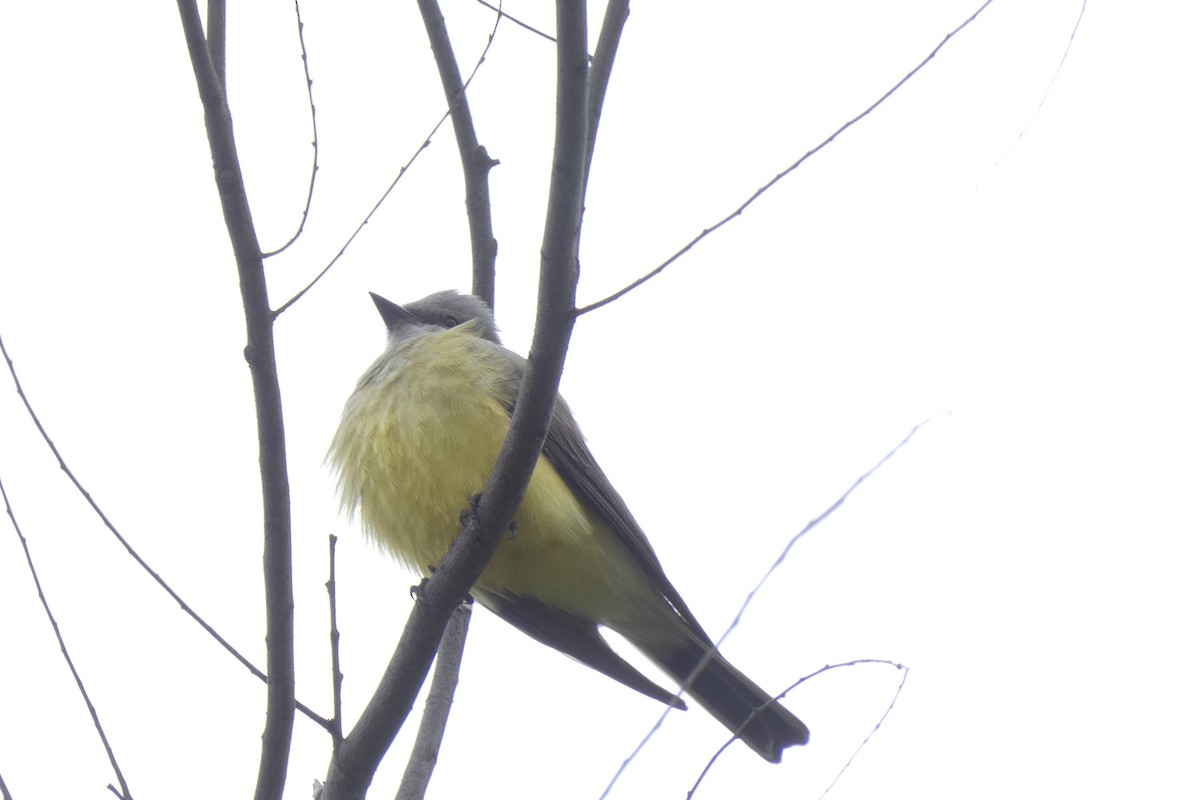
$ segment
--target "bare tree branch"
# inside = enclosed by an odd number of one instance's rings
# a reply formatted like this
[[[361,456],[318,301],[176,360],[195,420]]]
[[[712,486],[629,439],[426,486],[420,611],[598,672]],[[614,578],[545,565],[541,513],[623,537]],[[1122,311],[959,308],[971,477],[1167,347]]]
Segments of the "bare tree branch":
[[[342,718],[342,691],[343,675],[340,665],[340,633],[337,623],[335,569],[336,535],[330,534],[329,539],[329,579],[326,585],[329,601],[331,650],[332,694],[333,711],[329,728],[335,749],[340,746],[343,739]]]
[[[499,163],[488,155],[485,147],[478,142],[464,86],[443,16],[436,0],[416,0],[423,19],[448,105],[462,163],[466,190],[466,205],[472,252],[473,276],[473,292],[494,308],[494,289],[497,243],[492,229],[488,175],[491,168]],[[489,37],[489,44],[494,37],[501,18],[498,12],[493,30]]]
[[[476,0],[479,4],[499,14],[505,19],[509,20],[520,27],[537,35],[553,43],[556,38],[542,31],[503,11],[500,6],[491,4],[483,0]]]
[[[207,15],[206,36],[208,50],[218,82],[223,92],[227,90],[226,77],[226,44],[227,40],[226,25],[226,0],[208,0],[207,5]]]
[[[826,797],[881,726],[892,711],[905,685],[910,671],[907,666],[893,661],[877,659],[861,659],[854,661],[825,667],[817,673],[840,667],[853,666],[865,663],[878,663],[887,664],[901,670],[901,678],[890,703],[871,730],[843,765],[838,773],[824,791],[818,800],[822,800]]]
[[[1026,124],[1009,147],[997,160],[993,166],[998,167],[1023,138],[1040,114],[1050,93],[1054,86],[1069,56],[1087,8],[1087,0],[1082,0],[1078,16],[1063,51],[1060,61],[1050,79],[1037,106]]]
[[[796,543],[841,507],[848,498],[911,441],[913,437],[929,423],[932,418],[927,418],[914,426],[909,432],[869,469],[858,477],[834,502],[791,537],[775,560],[748,594],[729,625],[717,641],[718,648],[739,624],[745,612],[758,593],[776,571],[785,561]]]
[[[168,596],[211,637],[253,675],[264,683],[268,682],[266,674],[241,653],[210,624],[194,610],[138,552],[115,526],[69,466],[45,428],[27,396],[15,369],[15,365],[6,350],[0,336],[0,351],[6,363],[16,391],[39,434],[58,463],[59,468],[108,530],[129,555]],[[297,699],[295,708],[328,731],[331,723]]]
[[[761,589],[787,557],[795,544],[843,505],[848,498],[906,445],[931,420],[927,419],[916,425],[874,465],[855,480],[834,502],[791,537],[775,560],[747,595],[732,621],[717,640],[713,652],[716,652],[740,622],[748,607]],[[667,706],[651,728],[617,770],[601,796],[601,800],[607,797],[626,768],[661,727],[672,707]],[[681,697],[690,684],[690,678],[679,689],[676,697]],[[693,676],[703,669],[707,661],[702,661],[693,672]],[[806,679],[797,682],[794,686]]]
[[[397,800],[419,800],[424,797],[437,760],[455,693],[471,615],[472,605],[468,602],[460,605],[453,613],[442,637],[427,699],[412,751],[396,796]]]
[[[96,710],[69,653],[55,617],[45,596],[25,537],[22,532],[1,479],[0,480],[0,493],[5,505],[5,509],[25,554],[28,570],[36,588],[37,594],[60,648],[64,660],[84,701],[90,716],[120,787],[119,796],[124,800],[132,800],[132,796]],[[4,797],[9,797],[7,788],[0,783]]]
[[[585,185],[589,175],[597,137],[602,108],[624,24],[629,15],[629,0],[610,0],[607,6],[598,40],[596,52],[591,61],[588,92],[588,127],[585,169]]]
[[[853,118],[846,122],[818,145],[810,150],[758,189],[735,209],[719,221],[705,229],[653,270],[611,295],[580,308],[578,314],[583,315],[610,303],[623,296],[656,276],[689,251],[702,240],[737,217],[781,180],[790,174],[811,157],[822,150],[844,132],[870,114],[927,65],[950,40],[970,24],[991,4],[993,0],[987,0],[966,19],[946,35],[936,47],[917,65],[873,103]]]
[[[304,33],[304,27],[299,6],[299,0],[294,0],[300,48],[310,110],[313,155],[307,196],[301,219],[295,232],[284,244],[273,250],[263,253],[263,258],[269,258],[282,252],[292,245],[302,233],[310,212],[315,190],[315,180],[318,169],[318,134],[315,105],[313,94],[313,82],[310,71]]]
[[[429,146],[434,136],[451,114],[451,110],[447,109],[395,177],[328,264],[304,287],[276,310],[273,316],[278,317],[299,300],[321,280],[332,268],[382,205],[420,154]],[[494,30],[465,83],[463,87],[469,87],[482,65],[494,39]]]
[[[295,712],[294,629],[291,553],[290,503],[282,409],[273,342],[273,315],[270,308],[261,253],[250,210],[235,145],[228,106],[208,51],[195,0],[176,0],[202,104],[217,187],[236,262],[249,340],[244,354],[249,365],[255,398],[264,511],[264,576],[266,600],[267,656],[267,713],[255,800],[280,800],[284,789]]]
[[[537,323],[527,371],[516,404],[513,421],[489,481],[463,531],[422,589],[380,685],[363,714],[331,762],[324,790],[326,800],[364,797],[373,772],[404,721],[430,665],[449,616],[469,592],[493,554],[516,511],[540,454],[552,411],[574,319],[574,296],[578,273],[578,251],[587,127],[587,66],[586,9],[583,0],[560,0],[557,5],[558,88],[555,142],[546,227],[543,242]]]
[[[905,685],[909,671],[908,667],[892,660],[868,658],[864,658],[836,664],[827,665],[797,680],[781,693],[775,696],[776,700],[782,699],[787,693],[801,684],[823,673],[837,669],[866,664],[884,664],[902,671],[901,679],[891,701],[870,732],[850,756],[820,797],[824,798],[829,793],[872,737],[880,728],[895,706],[897,700]],[[734,734],[713,754],[686,795],[689,799],[695,794],[703,780],[719,758],[738,738]]]

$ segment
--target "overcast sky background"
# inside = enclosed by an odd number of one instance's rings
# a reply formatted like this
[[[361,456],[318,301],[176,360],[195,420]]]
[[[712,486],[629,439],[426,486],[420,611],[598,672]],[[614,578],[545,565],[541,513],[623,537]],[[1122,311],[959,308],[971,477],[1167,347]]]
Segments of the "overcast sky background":
[[[836,514],[797,545],[722,649],[735,664],[773,691],[830,662],[882,657],[913,669],[892,713],[830,797],[1195,796],[1200,694],[1196,683],[1198,374],[1197,9],[1186,2],[1090,2],[1061,73],[1050,87],[1081,8],[1078,0],[998,0],[893,98],[646,287],[578,321],[562,386],[598,457],[648,533],[671,578],[715,637],[789,539],[922,419],[930,424]],[[260,510],[253,413],[236,276],[216,197],[199,103],[173,3],[15,3],[0,30],[0,68],[6,77],[0,226],[0,332],[38,413],[74,471],[132,544],[202,615],[257,663],[263,663]],[[648,271],[882,94],[976,8],[974,2],[633,3],[606,104],[584,220],[580,305],[601,298]],[[402,302],[470,282],[460,166],[448,124],[332,272],[277,324],[294,507],[298,696],[328,714],[327,535],[337,533],[346,712],[352,720],[375,686],[409,610],[412,576],[373,549],[339,513],[323,458],[346,396],[385,341],[368,289]],[[0,390],[0,472],[59,621],[136,797],[194,798],[252,793],[265,703],[263,687],[197,629],[121,550],[57,469],[10,387]],[[660,706],[536,644],[478,609],[431,797],[595,798],[659,715]],[[302,7],[320,131],[318,189],[304,238],[268,266],[272,300],[280,305],[329,261],[440,116],[445,104],[415,4],[320,1]],[[40,608],[15,535],[0,535],[0,773],[16,797],[103,798],[111,773]],[[505,22],[469,94],[480,139],[502,164],[490,174],[499,251],[497,313],[507,344],[524,353],[531,329],[553,123],[553,45]],[[251,201],[264,249],[286,241],[300,218],[311,156],[308,109],[290,4],[230,8],[229,91]],[[785,701],[813,730],[812,744],[771,767],[740,746],[725,754],[696,797],[817,798],[886,709],[901,675],[889,667],[858,666],[809,680]],[[613,798],[682,797],[726,732],[698,710],[672,716],[614,789]],[[328,737],[297,715],[287,797],[305,798],[328,764]],[[447,0],[444,7],[463,69],[475,64],[495,17],[477,2]],[[371,795],[391,798],[407,752],[403,732]],[[512,0],[505,9],[549,31],[551,4]]]

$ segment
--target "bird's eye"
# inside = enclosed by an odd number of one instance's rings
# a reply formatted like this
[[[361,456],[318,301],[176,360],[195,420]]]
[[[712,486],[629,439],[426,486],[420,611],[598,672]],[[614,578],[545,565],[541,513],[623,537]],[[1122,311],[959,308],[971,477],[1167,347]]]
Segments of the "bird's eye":
[[[459,324],[459,320],[455,316],[451,315],[445,315],[442,319],[442,323],[443,327],[448,328],[453,328]]]

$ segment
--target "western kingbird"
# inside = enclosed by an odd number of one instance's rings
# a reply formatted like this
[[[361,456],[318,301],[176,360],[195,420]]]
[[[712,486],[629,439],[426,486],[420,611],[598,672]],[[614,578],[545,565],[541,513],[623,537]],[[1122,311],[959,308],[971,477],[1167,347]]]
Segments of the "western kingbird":
[[[515,533],[502,541],[471,593],[479,603],[537,640],[656,700],[682,708],[683,704],[616,654],[599,634],[598,625],[616,631],[682,685],[691,680],[685,691],[764,759],[778,763],[783,748],[808,742],[806,725],[722,657],[668,579],[647,538],[591,453],[573,416],[560,395],[538,463],[515,517]],[[442,560],[459,530],[461,509],[484,488],[508,429],[527,361],[502,346],[492,312],[481,298],[445,290],[403,307],[371,294],[389,332],[387,348],[363,376],[349,399],[328,456],[336,471],[343,509],[358,512],[369,537],[423,575]]]

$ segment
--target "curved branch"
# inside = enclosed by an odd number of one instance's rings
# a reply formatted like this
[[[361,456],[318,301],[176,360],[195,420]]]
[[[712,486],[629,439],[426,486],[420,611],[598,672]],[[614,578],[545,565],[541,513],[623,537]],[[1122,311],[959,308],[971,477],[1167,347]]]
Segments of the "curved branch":
[[[912,438],[930,422],[930,418],[915,425],[899,442],[871,467],[863,473],[827,508],[811,520],[787,542],[776,559],[768,568],[758,582],[747,595],[731,622],[715,644],[719,648],[738,625],[750,604],[775,571],[782,565],[797,542],[840,508],[853,493],[907,445]],[[626,768],[662,726],[672,708],[668,707],[613,775],[601,798],[607,797]],[[782,698],[787,692],[813,675],[809,675],[795,682],[775,699]],[[812,674],[817,674],[831,667],[826,667]],[[736,734],[730,741],[736,740]],[[863,663],[858,661],[850,663]]]
[[[310,110],[313,155],[310,171],[310,179],[305,204],[300,221],[294,233],[284,244],[277,248],[263,253],[263,258],[268,258],[280,254],[296,242],[303,232],[309,216],[315,192],[315,179],[317,175],[319,150],[315,103],[313,96],[313,83],[308,60],[308,55],[304,35],[304,26],[299,6],[299,0],[294,0],[301,56]]]
[[[826,672],[836,669],[866,664],[881,664],[893,667],[901,671],[901,678],[890,703],[872,729],[843,765],[833,780],[826,788],[818,800],[823,800],[835,786],[868,742],[880,728],[893,709],[905,685],[909,671],[908,667],[893,660],[870,658],[862,658],[824,666],[792,683],[787,689],[775,696],[775,700],[780,700],[790,691],[806,681]],[[712,755],[685,797],[690,798],[696,794],[701,783],[723,753],[737,740],[737,736],[732,736]]]
[[[629,0],[610,0],[606,10],[598,40],[596,52],[592,59],[589,73],[588,96],[588,126],[585,169],[585,185],[589,175],[594,152],[601,112],[609,80],[615,60],[617,49],[625,22],[629,15]]]
[[[950,40],[969,25],[994,1],[986,0],[971,15],[946,35],[932,51],[916,66],[869,106],[857,115],[843,124],[823,141],[803,155],[752,194],[735,209],[719,221],[705,229],[654,269],[611,295],[580,308],[577,314],[582,315],[593,311],[618,299],[658,275],[702,240],[740,215],[752,204],[783,179],[797,169],[807,160],[830,144],[845,131],[866,117],[887,100],[930,62]]]
[[[473,292],[494,308],[495,265],[497,246],[491,223],[489,186],[487,181],[489,170],[500,162],[491,158],[477,139],[462,78],[455,58],[444,18],[436,0],[416,0],[424,22],[448,105],[462,163],[466,190],[466,205],[472,252],[473,274]],[[498,13],[489,41],[495,36],[501,18]]]
[[[327,265],[319,271],[313,279],[274,312],[275,317],[279,317],[306,294],[330,271],[383,204],[418,157],[431,143],[433,138],[446,120],[450,117],[451,112],[449,108],[442,115],[424,139],[368,212]],[[494,31],[481,53],[471,73],[466,80],[464,86],[469,86],[483,64],[494,38]]]
[[[273,342],[273,323],[260,250],[238,160],[227,102],[211,60],[195,0],[176,0],[202,105],[219,197],[234,252],[247,327],[248,342],[245,352],[253,383],[257,420],[260,470],[264,505],[264,579],[266,595],[267,661],[267,712],[255,800],[277,800],[283,796],[295,708],[295,689],[291,555],[290,496],[287,473],[282,406]]]

